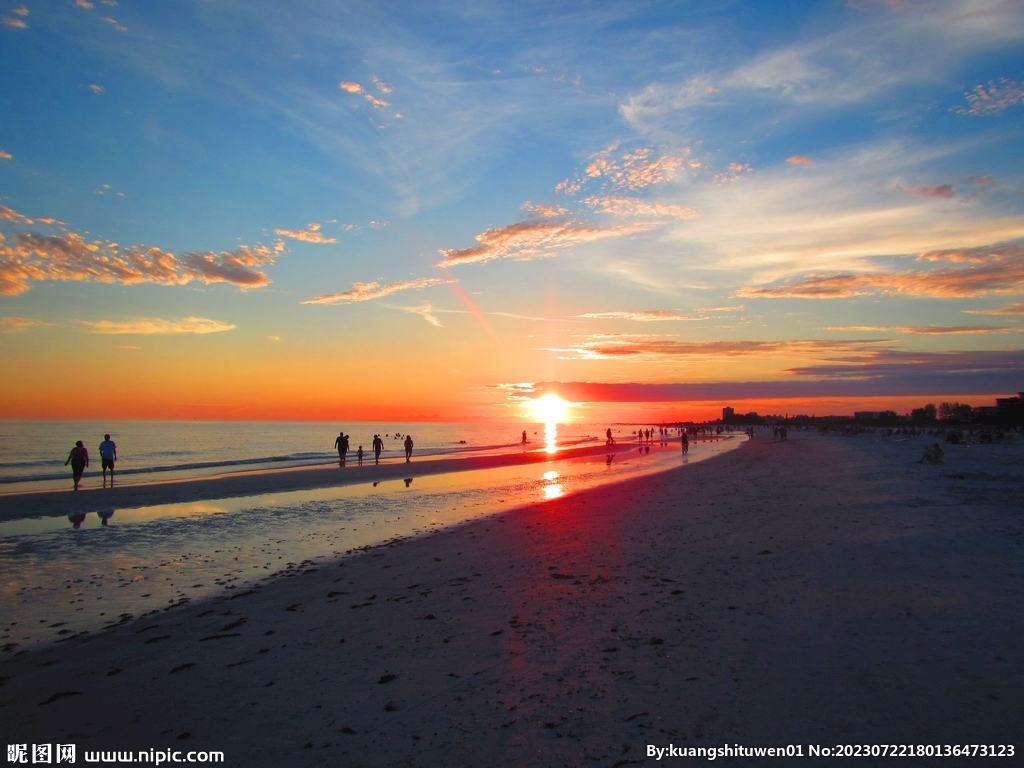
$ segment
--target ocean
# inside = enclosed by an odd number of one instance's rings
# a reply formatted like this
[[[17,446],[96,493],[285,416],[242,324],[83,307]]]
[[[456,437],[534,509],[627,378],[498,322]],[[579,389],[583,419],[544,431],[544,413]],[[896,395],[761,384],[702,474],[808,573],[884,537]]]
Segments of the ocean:
[[[449,454],[496,453],[521,450],[521,433],[525,429],[532,446],[544,444],[544,424],[519,422],[489,423],[257,422],[235,421],[84,421],[0,420],[0,494],[71,487],[71,471],[63,465],[76,440],[82,440],[90,454],[90,467],[83,478],[83,488],[102,480],[98,446],[107,432],[117,445],[118,459],[116,466],[118,482],[124,484],[193,478],[240,471],[324,464],[338,462],[334,442],[341,429],[350,435],[353,455],[360,444],[371,455],[373,434],[382,434],[385,443],[384,460],[404,456],[403,441],[406,434],[413,435],[416,457]],[[558,444],[562,447],[601,440],[607,425],[567,424],[558,426]],[[618,434],[628,433],[623,427]]]

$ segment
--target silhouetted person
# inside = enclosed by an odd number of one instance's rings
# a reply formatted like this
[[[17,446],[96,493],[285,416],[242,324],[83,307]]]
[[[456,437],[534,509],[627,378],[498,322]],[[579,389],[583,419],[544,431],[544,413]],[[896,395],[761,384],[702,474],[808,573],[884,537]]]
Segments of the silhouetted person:
[[[348,450],[349,450],[349,437],[342,432],[341,432],[335,442],[335,445],[339,454],[339,462],[340,466],[344,467]]]
[[[379,437],[381,436],[375,434],[373,441],[373,449],[375,457],[375,465],[379,464],[379,458],[384,446],[383,440]]]
[[[117,454],[116,445],[110,438],[110,434],[104,434],[104,440],[99,446],[103,475],[103,486],[106,487],[106,475],[108,468],[110,471],[110,487],[114,487],[114,464],[117,459]]]
[[[414,445],[413,441],[410,435],[406,435],[404,443],[405,450],[406,462],[409,463],[411,459],[412,452]]]
[[[74,489],[76,492],[85,468],[89,466],[89,459],[88,452],[80,439],[71,450],[65,463],[65,467],[70,463],[73,471]]]
[[[682,435],[681,439],[682,453],[687,455],[688,451],[689,443],[688,438],[685,432]]]
[[[523,430],[522,435],[522,443],[525,444],[527,443],[527,434],[526,430]]]
[[[357,457],[357,462],[358,466],[362,466],[364,453],[362,446],[359,445],[356,453]]]

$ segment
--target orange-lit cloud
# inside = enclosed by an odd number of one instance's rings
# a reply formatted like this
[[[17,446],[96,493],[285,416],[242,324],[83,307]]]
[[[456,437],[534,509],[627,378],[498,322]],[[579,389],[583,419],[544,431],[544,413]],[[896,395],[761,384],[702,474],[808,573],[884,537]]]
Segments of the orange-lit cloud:
[[[351,290],[339,293],[323,295],[301,302],[303,304],[331,304],[357,302],[365,301],[383,297],[403,290],[418,289],[440,284],[444,281],[438,278],[424,278],[410,281],[402,281],[382,286],[376,282],[365,283],[355,282]]]
[[[363,87],[358,83],[347,81],[339,82],[340,89],[349,93],[358,94],[363,92]]]
[[[12,159],[12,155],[6,151],[0,150],[0,160],[8,160]]]
[[[18,212],[6,206],[0,205],[0,220],[2,220],[18,224],[22,224],[29,225],[33,223],[33,220]]]
[[[276,234],[293,239],[306,242],[324,244],[337,243],[336,238],[324,236],[320,231],[322,225],[318,223],[310,223],[305,230],[274,229]]]
[[[390,106],[390,103],[384,100],[378,98],[368,93],[364,93],[364,98],[368,101],[376,108],[384,108]]]
[[[729,164],[727,171],[715,174],[712,178],[712,183],[729,183],[737,181],[741,178],[743,173],[753,173],[753,168],[747,164],[735,162]]]
[[[52,323],[32,318],[19,317],[15,316],[10,316],[6,317],[0,317],[0,332],[5,333],[15,333],[24,331],[39,327],[51,326]]]
[[[1008,108],[1024,101],[1024,84],[1003,77],[998,83],[990,82],[987,86],[979,84],[972,91],[965,94],[969,107],[961,108],[955,110],[960,114],[977,116],[999,114]]]
[[[786,162],[790,164],[798,165],[802,165],[809,166],[814,164],[814,161],[810,158],[806,156],[798,155],[787,158]]]
[[[935,251],[922,253],[917,260],[974,264],[968,267],[925,270],[910,270],[902,272],[884,271],[865,273],[841,273],[829,275],[809,275],[799,280],[774,288],[746,287],[736,292],[739,296],[767,298],[846,298],[856,296],[878,294],[897,294],[946,298],[976,297],[991,293],[1000,294],[1024,292],[1024,247],[1008,245],[981,248]]]
[[[546,218],[552,218],[564,215],[568,213],[567,209],[561,206],[555,205],[532,204],[529,200],[523,204],[522,208],[535,217]]]
[[[930,197],[937,197],[949,199],[955,197],[955,189],[953,185],[946,184],[929,187],[927,186],[915,186],[909,187],[897,186],[900,190],[908,194],[912,194]]]
[[[32,232],[16,234],[13,245],[0,237],[0,295],[19,295],[31,289],[31,283],[46,280],[71,281],[89,281],[126,284],[153,283],[165,285],[182,285],[196,280],[204,283],[227,282],[245,289],[265,286],[271,281],[261,269],[274,263],[280,249],[272,250],[262,245],[242,246],[232,251],[212,252],[192,252],[177,256],[159,248],[141,245],[126,247],[102,240],[88,241],[75,232],[49,236]],[[32,221],[5,208],[1,213],[9,220],[11,212],[21,217],[20,224]]]
[[[88,0],[76,0],[75,5],[78,7],[86,9],[90,9],[94,7],[94,4]]]
[[[669,321],[685,321],[701,319],[683,315],[671,310],[648,310],[644,311],[621,311],[598,313],[588,313],[575,316],[580,318],[597,319],[621,319],[642,322]]]
[[[648,223],[635,223],[601,227],[574,221],[541,220],[523,222],[490,230],[476,236],[479,245],[457,250],[442,250],[443,261],[437,266],[448,267],[459,264],[478,263],[500,258],[527,260],[554,256],[556,250],[578,244],[650,230],[656,225]]]
[[[100,94],[106,91],[103,86],[96,84],[89,84],[89,88],[94,92],[92,93]]]
[[[111,25],[119,32],[127,31],[127,27],[120,24],[114,19],[110,17],[104,17],[100,20]]]
[[[385,83],[375,76],[371,75],[370,79],[375,85],[379,91],[385,94],[389,94],[393,91],[393,87],[389,84]]]
[[[891,329],[901,334],[924,335],[962,335],[985,334],[994,334],[1018,332],[1024,331],[1024,329],[1019,328],[984,325],[977,325],[973,326],[910,326],[898,327]]]
[[[822,355],[841,352],[848,354],[869,352],[880,344],[887,344],[890,340],[829,340],[825,339],[778,341],[724,341],[690,342],[639,335],[594,335],[567,348],[545,350],[572,355],[579,360],[620,359],[628,357],[658,358],[673,357],[762,357],[786,354]]]
[[[118,335],[147,335],[206,334],[223,332],[235,329],[236,325],[200,317],[189,317],[179,320],[169,320],[157,318],[140,318],[119,322],[105,320],[95,321],[79,321],[88,326],[96,333]]]
[[[692,208],[686,206],[671,204],[656,203],[634,198],[611,196],[591,196],[586,198],[582,202],[599,213],[606,213],[622,216],[644,216],[667,217],[679,219],[696,219],[700,214]]]
[[[4,17],[0,17],[0,23],[9,28],[16,29],[27,29],[28,25],[20,18]]]
[[[1024,301],[1007,306],[988,310],[964,310],[964,313],[982,315],[1007,316],[1024,316]]]
[[[683,157],[663,156],[654,158],[654,149],[647,147],[623,153],[620,159],[612,159],[611,155],[617,149],[617,145],[613,145],[600,154],[586,168],[585,175],[593,179],[604,178],[617,187],[633,190],[644,188],[670,179],[683,164],[690,151],[685,148]]]

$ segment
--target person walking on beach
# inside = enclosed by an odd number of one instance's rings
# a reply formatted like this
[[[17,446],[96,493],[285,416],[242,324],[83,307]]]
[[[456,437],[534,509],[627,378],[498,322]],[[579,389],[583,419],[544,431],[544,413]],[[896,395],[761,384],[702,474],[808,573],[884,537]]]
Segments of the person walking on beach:
[[[413,441],[410,435],[406,435],[404,443],[405,450],[406,462],[409,463],[411,459],[412,452],[414,445]]]
[[[104,440],[99,446],[103,475],[103,487],[106,488],[106,474],[109,467],[110,472],[110,487],[114,488],[114,464],[117,459],[117,454],[116,445],[111,439],[109,434],[104,434]]]
[[[348,450],[349,450],[349,437],[342,431],[336,439],[335,444],[339,454],[339,462],[340,466],[344,467]]]
[[[689,443],[687,435],[684,431],[681,438],[682,453],[687,455],[688,451],[688,443]]]
[[[359,445],[356,453],[357,457],[357,465],[362,467],[364,453],[362,445]]]
[[[375,434],[372,445],[375,457],[375,465],[379,465],[379,458],[384,446],[383,441],[378,434]]]
[[[73,472],[74,490],[78,490],[79,484],[85,468],[89,466],[89,458],[87,450],[84,446],[83,442],[79,440],[71,450],[65,464],[66,467],[70,462]]]
[[[527,441],[527,434],[526,430],[523,430],[522,435],[522,444],[526,445]]]

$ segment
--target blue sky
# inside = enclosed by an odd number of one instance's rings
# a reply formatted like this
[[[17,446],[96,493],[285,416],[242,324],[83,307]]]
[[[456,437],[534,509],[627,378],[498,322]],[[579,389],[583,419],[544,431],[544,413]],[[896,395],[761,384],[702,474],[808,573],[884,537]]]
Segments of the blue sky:
[[[514,382],[626,382],[665,387],[659,403],[679,384],[749,381],[803,381],[809,397],[823,377],[873,380],[861,396],[908,395],[904,374],[928,372],[935,396],[1016,392],[1024,312],[1024,151],[1024,6],[1016,2],[617,3],[387,3],[68,0],[55,3],[9,3],[0,10],[0,154],[0,346],[21,374],[3,415],[63,414],[56,374],[62,365],[125,382],[118,399],[132,416],[349,417],[390,413],[458,418],[499,413]],[[357,371],[389,370],[397,358],[419,372],[369,392],[357,385],[294,396],[296,382],[344,380],[352,360]],[[181,382],[194,382],[212,401],[164,408]],[[98,395],[90,413],[109,411]]]

